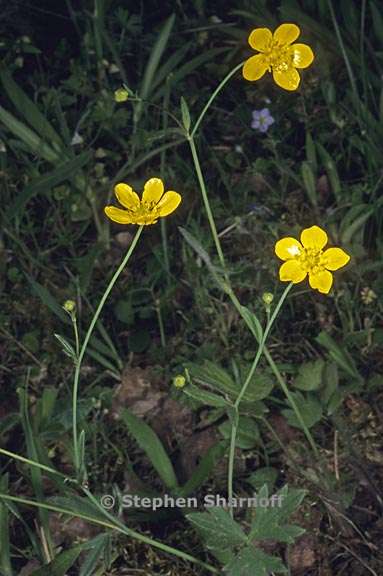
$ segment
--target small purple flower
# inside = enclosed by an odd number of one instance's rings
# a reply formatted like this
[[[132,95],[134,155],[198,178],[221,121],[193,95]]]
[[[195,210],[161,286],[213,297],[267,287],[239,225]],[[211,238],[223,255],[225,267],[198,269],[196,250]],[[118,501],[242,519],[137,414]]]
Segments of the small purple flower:
[[[268,108],[264,108],[260,110],[254,110],[252,113],[252,120],[251,127],[263,133],[265,133],[274,122],[274,118],[272,117]]]

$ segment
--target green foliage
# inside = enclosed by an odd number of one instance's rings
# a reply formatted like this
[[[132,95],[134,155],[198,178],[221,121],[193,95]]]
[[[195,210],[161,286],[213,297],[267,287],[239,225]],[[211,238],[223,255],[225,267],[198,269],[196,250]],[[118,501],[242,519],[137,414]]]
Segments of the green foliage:
[[[209,387],[222,394],[231,401],[235,400],[238,395],[244,380],[246,373],[245,367],[242,368],[241,374],[242,378],[241,383],[235,381],[228,372],[218,365],[206,359],[203,365],[189,364],[187,366],[191,376],[198,384]],[[267,397],[270,393],[273,387],[273,382],[269,375],[265,372],[255,373],[249,384],[243,399],[243,403],[254,403]],[[184,392],[187,393],[187,388]]]
[[[165,485],[169,489],[176,489],[179,485],[171,462],[160,440],[151,427],[126,409],[124,409],[121,414],[121,418],[128,428],[129,432],[133,435],[139,446],[143,449]]]
[[[206,512],[188,513],[187,518],[197,529],[209,550],[218,558],[225,563],[224,574],[249,576],[255,572],[267,576],[273,572],[282,573],[287,572],[286,568],[279,558],[265,553],[257,547],[257,542],[268,541],[293,543],[304,532],[302,528],[288,523],[289,517],[294,513],[301,503],[305,495],[305,490],[289,489],[286,484],[275,496],[280,496],[281,505],[273,505],[269,497],[268,487],[264,485],[256,495],[258,503],[254,511],[250,531],[246,534],[239,523],[235,521],[226,509],[215,507],[209,507]],[[261,506],[262,499],[268,500],[268,506]]]
[[[206,1],[156,4],[150,1],[139,8],[96,0],[91,6],[68,1],[56,16],[8,3],[2,18],[0,83],[3,95],[0,110],[1,237],[0,242],[0,377],[7,390],[0,407],[0,443],[19,454],[72,476],[72,402],[70,386],[76,347],[72,324],[61,304],[68,298],[75,299],[81,341],[106,284],[131,241],[131,230],[106,221],[102,207],[113,202],[113,184],[124,180],[139,191],[147,177],[157,176],[184,196],[179,210],[161,226],[148,227],[132,262],[115,287],[92,336],[82,367],[78,413],[83,480],[86,466],[92,491],[99,494],[109,485],[116,494],[127,483],[152,486],[155,473],[170,493],[184,497],[222,489],[222,470],[226,473],[232,421],[238,422],[234,467],[235,493],[279,485],[281,472],[311,492],[316,505],[307,522],[314,532],[320,524],[333,547],[323,549],[330,571],[360,571],[359,559],[381,574],[381,561],[369,558],[354,533],[350,555],[338,542],[338,525],[368,526],[372,542],[379,538],[373,514],[351,504],[357,499],[379,504],[380,434],[375,418],[381,389],[382,255],[381,145],[383,134],[382,58],[383,24],[379,1],[282,0],[277,5],[263,0],[236,0],[229,10],[217,3],[212,14]],[[232,409],[263,335],[268,313],[260,297],[266,290],[278,297],[278,274],[273,245],[281,236],[295,236],[316,222],[327,230],[331,245],[343,246],[351,255],[351,264],[334,276],[334,286],[328,297],[311,291],[306,283],[294,287],[266,343],[321,453],[334,463],[334,471],[310,454],[305,444],[294,464],[289,458],[303,438],[296,415],[263,357],[236,415]],[[314,65],[304,72],[298,94],[281,93],[268,74],[259,83],[244,82],[239,70],[217,97],[196,134],[196,144],[217,230],[225,256],[227,277],[217,259],[185,137],[224,75],[251,53],[246,38],[255,26],[275,27],[283,21],[297,22],[302,32],[298,42],[310,43],[315,53]],[[110,529],[79,545],[72,539],[61,550],[51,538],[47,511],[36,506],[26,515],[22,502],[0,501],[0,573],[18,574],[27,558],[54,559],[34,574],[77,572],[84,576],[119,567],[121,550]],[[288,490],[285,509],[257,508],[255,514],[233,520],[226,511],[217,509],[189,515],[227,575],[238,576],[287,572],[280,558],[268,554],[257,544],[271,537],[283,549],[302,532],[287,517],[302,504],[300,491]],[[163,393],[175,375],[188,367],[191,380],[179,391],[169,386],[169,395],[191,412],[193,426],[183,430],[176,412],[169,411],[169,429],[154,433],[150,423],[139,419],[129,411],[139,390],[129,390],[121,427],[114,419],[119,387],[125,387],[123,368],[152,369]],[[4,456],[1,492],[33,498],[94,520],[106,520],[101,511],[60,476]],[[150,520],[167,523],[166,542],[196,555],[195,533],[181,534],[185,524],[180,512],[174,525],[168,516],[151,515]],[[266,134],[255,133],[250,124],[252,110],[267,106],[276,121]],[[127,569],[155,570],[134,564],[141,551],[133,547],[123,561]],[[183,441],[189,433],[194,467],[184,469]],[[130,95],[125,103],[115,102],[114,93],[124,85]],[[239,303],[231,307],[228,277]],[[173,449],[165,451],[163,432]],[[196,563],[192,574],[206,573]],[[148,473],[143,451],[152,464]],[[17,389],[21,408],[17,414]]]

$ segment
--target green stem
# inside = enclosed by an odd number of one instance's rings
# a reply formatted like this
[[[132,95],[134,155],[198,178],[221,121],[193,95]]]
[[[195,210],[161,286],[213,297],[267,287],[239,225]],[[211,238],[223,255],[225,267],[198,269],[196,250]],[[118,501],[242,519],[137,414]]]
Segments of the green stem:
[[[33,460],[24,457],[16,453],[0,448],[0,453],[22,462],[38,468],[47,472],[57,475],[61,477],[66,481],[76,482],[76,480],[70,478],[66,475],[50,467]]]
[[[239,418],[239,407],[242,400],[251,381],[263,352],[264,346],[271,328],[280,310],[282,305],[293,285],[294,284],[290,283],[285,289],[267,324],[262,337],[259,343],[257,352],[246,379],[234,404],[234,418],[232,419],[231,438],[229,454],[228,479],[228,497],[230,502],[233,495],[233,481],[234,459],[237,433]],[[230,512],[232,513],[232,508],[230,508]]]
[[[190,135],[188,138],[191,150],[195,168],[202,194],[204,204],[218,256],[225,274],[225,280],[227,285],[224,290],[229,296],[234,305],[246,324],[250,328],[247,318],[243,314],[242,306],[236,296],[231,286],[230,280],[226,271],[226,265],[219,237],[217,231],[208,196],[200,164],[198,155],[193,138]],[[315,455],[318,457],[319,453],[314,440],[306,425],[294,400],[290,393],[286,384],[269,352],[266,346],[263,347],[263,352],[276,378],[291,406]]]
[[[78,360],[80,349],[79,334],[78,332],[77,319],[75,314],[74,313],[71,317],[74,331],[75,339],[76,357]]]
[[[304,421],[299,409],[292,396],[284,379],[265,345],[263,347],[263,353],[277,380],[284,393],[296,416],[311,447],[316,457],[319,458],[319,451],[311,434]],[[242,306],[233,291],[229,289],[228,294],[237,310],[252,332],[247,319],[243,313]]]
[[[164,264],[166,272],[168,287],[170,284],[170,268],[168,243],[166,219],[161,219],[160,223],[161,237],[163,250]],[[167,113],[170,97],[170,76],[168,76],[165,85],[165,92],[163,100],[162,119],[162,127],[165,140],[168,128],[168,120],[169,116]],[[161,179],[164,180],[165,174],[166,152],[165,148],[161,150],[160,161],[160,171]]]
[[[211,209],[205,184],[197,152],[194,141],[192,135],[188,139],[191,150],[192,155],[197,176],[202,194],[204,204],[211,230],[212,235],[215,243],[216,248],[221,264],[224,269],[226,268],[225,261],[223,253],[217,231],[213,215]]]
[[[221,82],[211,96],[203,109],[192,130],[187,136],[191,150],[194,164],[202,195],[205,208],[219,259],[224,271],[226,283],[225,291],[228,295],[239,313],[253,334],[253,331],[248,324],[248,320],[243,313],[242,307],[231,287],[231,283],[226,270],[226,266],[224,256],[211,209],[208,196],[196,148],[194,141],[194,137],[205,115],[215,98],[225,85],[230,78],[243,66],[243,62],[235,67]],[[263,343],[263,353],[278,381],[299,422],[314,453],[318,458],[319,452],[315,443],[287,386],[268,350]]]
[[[57,506],[36,501],[0,493],[0,500],[14,501],[19,503],[37,507],[84,519],[85,520],[98,525],[115,530],[137,540],[166,552],[174,555],[186,560],[202,566],[212,573],[219,574],[218,570],[212,566],[203,562],[196,558],[175,548],[173,548],[162,543],[147,537],[133,530],[128,528],[114,517],[108,513],[98,504],[98,508],[102,510],[105,516],[111,520],[109,522],[84,514],[80,512],[76,512]],[[96,500],[89,492],[84,490],[88,497],[94,502]]]
[[[73,413],[72,417],[73,421],[73,438],[74,460],[75,468],[77,472],[80,470],[80,464],[78,440],[77,427],[77,405],[79,380],[81,365],[85,352],[97,320],[108,297],[112,289],[120,274],[125,267],[130,257],[134,250],[144,226],[140,226],[137,231],[126,255],[110,281],[102,297],[93,317],[87,332],[79,354],[74,375],[73,392],[73,403],[72,407]]]
[[[218,570],[213,567],[186,553],[162,543],[145,536],[127,527],[115,517],[107,511],[87,489],[83,488],[84,492],[93,503],[104,515],[108,519],[112,522],[116,528],[135,539],[164,551],[170,553],[183,559],[200,565],[204,567],[211,572],[218,574]]]
[[[196,122],[190,136],[192,139],[197,131],[199,126],[212,103],[216,97],[223,88],[230,78],[243,66],[244,62],[242,62],[233,68],[226,76],[221,82],[211,96],[207,102]]]

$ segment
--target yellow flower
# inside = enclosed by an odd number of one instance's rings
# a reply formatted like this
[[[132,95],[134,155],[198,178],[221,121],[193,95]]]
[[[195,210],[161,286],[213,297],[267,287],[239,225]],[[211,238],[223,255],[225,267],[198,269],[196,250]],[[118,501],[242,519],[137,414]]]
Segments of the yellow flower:
[[[275,243],[275,253],[280,259],[285,261],[282,265],[279,271],[280,280],[298,283],[304,280],[308,273],[310,288],[317,289],[319,292],[327,294],[330,290],[333,282],[333,277],[330,271],[334,271],[346,265],[350,259],[349,255],[339,248],[329,248],[323,251],[328,241],[327,233],[318,226],[313,226],[302,231],[300,238],[301,242],[291,237],[283,238]]]
[[[118,223],[125,224],[129,224],[148,225],[156,223],[159,217],[167,216],[175,210],[181,201],[181,195],[174,191],[168,191],[164,193],[164,185],[160,178],[151,178],[145,184],[141,201],[138,196],[128,184],[122,183],[117,184],[114,189],[116,197],[119,202],[125,209],[121,209],[113,206],[106,206],[104,210],[107,216],[112,220]]]
[[[284,89],[292,91],[298,88],[300,81],[300,76],[296,68],[306,68],[312,63],[314,56],[312,49],[308,45],[299,43],[293,44],[300,34],[300,29],[296,24],[286,23],[280,25],[273,34],[268,28],[258,28],[253,30],[250,35],[248,41],[251,47],[261,53],[249,58],[245,63],[243,67],[243,77],[251,82],[259,79],[264,75],[266,71],[272,72],[275,83]]]

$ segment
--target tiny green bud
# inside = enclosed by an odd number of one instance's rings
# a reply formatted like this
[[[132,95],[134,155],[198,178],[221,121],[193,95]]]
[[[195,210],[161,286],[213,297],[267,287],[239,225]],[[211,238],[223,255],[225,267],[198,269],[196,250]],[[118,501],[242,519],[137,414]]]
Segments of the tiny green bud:
[[[178,375],[173,378],[173,385],[177,388],[181,388],[185,386],[186,382],[186,381],[185,377],[181,375]]]
[[[118,88],[114,93],[114,98],[117,103],[118,101],[118,103],[127,101],[129,97],[129,93],[123,88]]]
[[[75,309],[76,307],[76,303],[72,300],[66,300],[63,306],[64,310],[68,312],[68,313],[72,313]]]
[[[264,292],[262,296],[262,299],[266,306],[270,306],[270,305],[272,302],[274,297],[272,293],[268,292]]]

